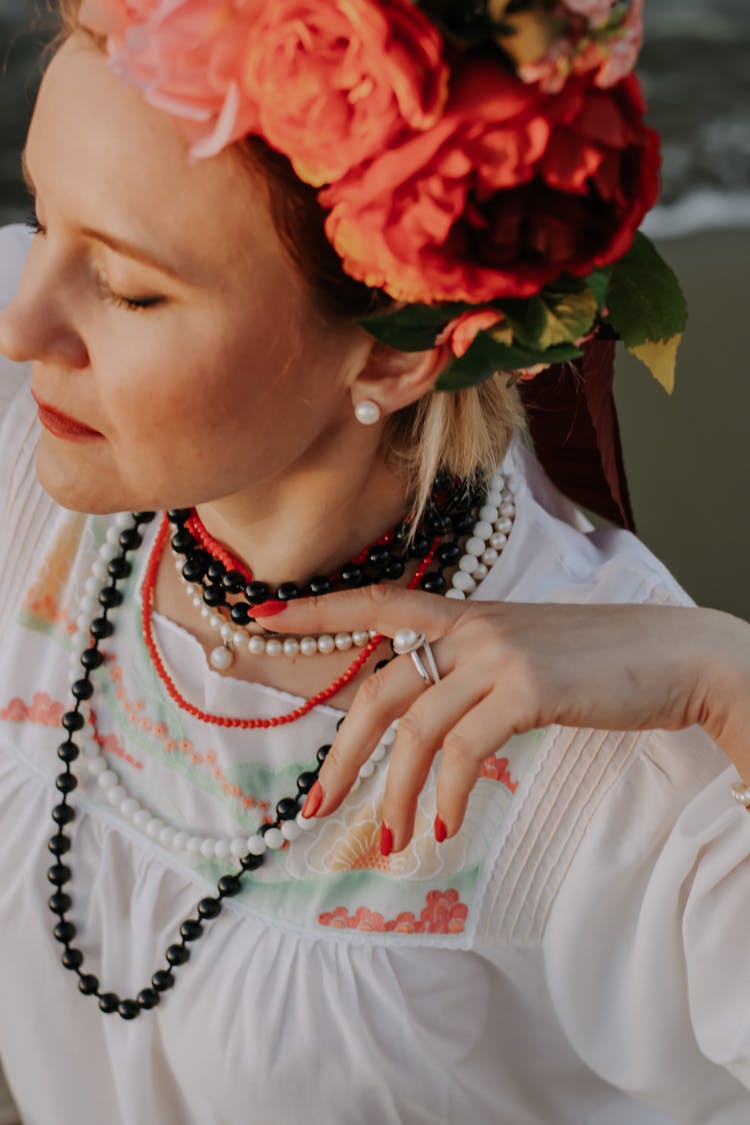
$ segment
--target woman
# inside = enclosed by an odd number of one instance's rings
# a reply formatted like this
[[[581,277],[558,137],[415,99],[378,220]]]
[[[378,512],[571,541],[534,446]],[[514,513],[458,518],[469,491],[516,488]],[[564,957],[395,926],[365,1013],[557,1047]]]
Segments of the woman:
[[[491,741],[461,829],[427,756],[416,755],[420,797],[395,828],[383,816],[391,732],[361,765],[358,787],[326,818],[316,772],[366,671],[384,657],[374,620],[350,621],[333,635],[297,634],[290,596],[382,576],[414,587],[421,578],[489,602],[685,603],[685,595],[645,548],[625,532],[592,532],[518,442],[519,408],[503,377],[453,396],[429,396],[438,374],[457,357],[456,339],[416,351],[390,348],[364,332],[356,319],[385,305],[381,294],[345,276],[319,228],[315,253],[299,241],[312,220],[283,165],[257,143],[229,144],[259,126],[227,98],[205,132],[206,102],[186,101],[189,19],[207,7],[196,2],[141,25],[150,5],[86,5],[44,75],[24,158],[37,198],[37,237],[3,232],[3,390],[4,568],[0,795],[4,825],[0,1055],[23,1121],[208,1122],[299,1118],[346,1122],[744,1122],[750,1107],[742,892],[750,819],[728,791],[737,774],[702,730],[626,734],[557,725]],[[386,719],[451,668],[449,648],[401,636],[403,656],[363,681],[371,707],[397,684]],[[217,49],[206,72],[217,82],[228,68],[237,32],[225,6],[210,4]],[[415,121],[434,113],[440,81],[404,103]],[[175,83],[158,90],[147,79],[152,43]],[[141,74],[118,49],[145,27]],[[422,74],[433,73],[435,36],[421,23]],[[396,737],[393,766],[408,764],[409,725]],[[393,4],[404,29],[420,18],[417,8]],[[50,909],[40,857],[49,838]],[[259,36],[255,64],[275,55]],[[411,601],[403,626],[422,627]],[[263,17],[281,20],[288,5],[275,4]],[[467,695],[454,699],[457,721],[467,710]]]

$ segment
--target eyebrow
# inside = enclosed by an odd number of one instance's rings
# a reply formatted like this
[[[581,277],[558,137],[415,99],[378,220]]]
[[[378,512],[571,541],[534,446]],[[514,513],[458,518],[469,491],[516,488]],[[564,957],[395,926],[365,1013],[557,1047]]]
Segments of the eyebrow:
[[[79,232],[85,236],[101,243],[118,253],[156,269],[178,281],[185,283],[185,277],[176,270],[155,257],[146,249],[127,242],[112,235],[87,227],[82,227]],[[23,179],[30,193],[36,196],[36,188],[28,166],[26,148],[21,152],[21,168]]]

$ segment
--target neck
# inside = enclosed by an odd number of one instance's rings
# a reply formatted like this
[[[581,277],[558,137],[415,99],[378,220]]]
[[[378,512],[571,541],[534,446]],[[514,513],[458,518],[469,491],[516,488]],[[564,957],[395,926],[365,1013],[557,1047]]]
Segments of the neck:
[[[331,571],[396,524],[406,514],[407,502],[405,484],[379,456],[365,463],[349,463],[342,472],[340,465],[323,464],[286,473],[282,479],[268,481],[221,500],[199,506],[198,513],[209,533],[249,567],[257,579],[276,585],[283,581],[303,582],[313,575]]]

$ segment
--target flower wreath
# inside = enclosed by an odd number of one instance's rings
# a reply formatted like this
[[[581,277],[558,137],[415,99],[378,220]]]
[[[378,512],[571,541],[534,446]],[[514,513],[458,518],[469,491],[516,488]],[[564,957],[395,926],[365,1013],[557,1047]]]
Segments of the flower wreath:
[[[671,390],[675,353],[687,314],[673,273],[637,228],[658,197],[659,136],[643,122],[645,107],[633,70],[642,39],[642,0],[82,0],[79,23],[106,38],[111,67],[124,80],[142,90],[148,102],[173,116],[189,141],[191,159],[207,158],[250,133],[287,157],[301,180],[315,187],[326,214],[326,234],[350,276],[393,297],[397,307],[361,321],[376,338],[403,351],[448,345],[451,357],[436,386],[445,390],[475,385],[500,370],[515,379],[582,354],[582,344],[596,335],[619,336]]]

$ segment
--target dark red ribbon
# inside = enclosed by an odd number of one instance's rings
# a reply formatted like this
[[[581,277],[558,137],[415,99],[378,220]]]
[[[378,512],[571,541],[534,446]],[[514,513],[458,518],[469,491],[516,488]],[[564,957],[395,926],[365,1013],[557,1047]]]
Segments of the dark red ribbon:
[[[556,365],[529,380],[521,382],[519,386],[537,456],[548,475],[561,491],[576,503],[618,525],[634,531],[635,526],[625,471],[618,418],[613,392],[615,340],[596,339],[585,345],[583,357],[575,362]]]

